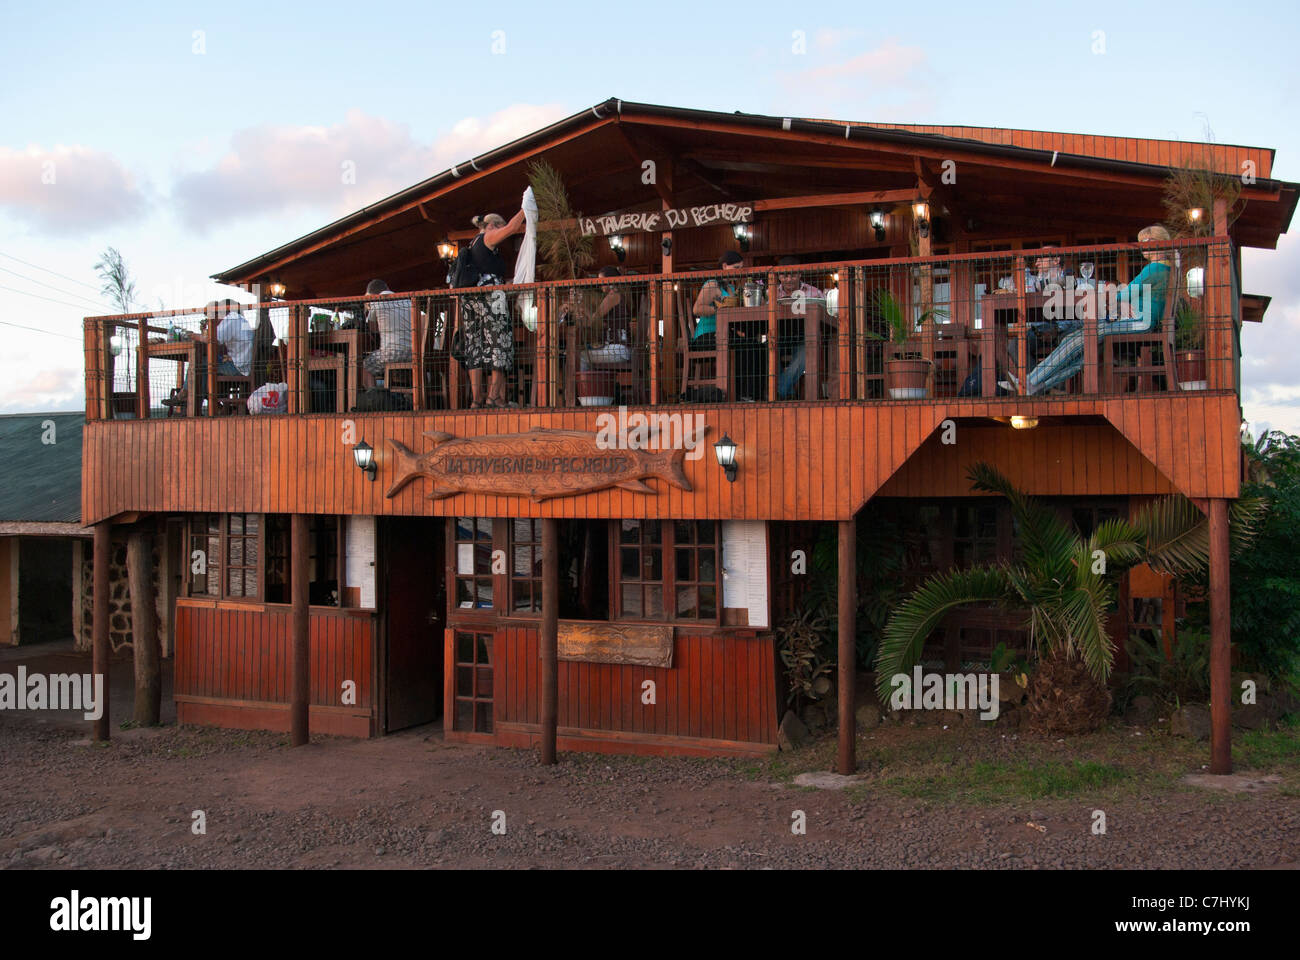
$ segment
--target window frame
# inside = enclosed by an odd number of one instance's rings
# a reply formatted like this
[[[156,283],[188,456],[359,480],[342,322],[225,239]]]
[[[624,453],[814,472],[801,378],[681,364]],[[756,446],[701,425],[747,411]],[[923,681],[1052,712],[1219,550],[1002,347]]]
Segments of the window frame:
[[[272,518],[289,515],[248,512],[223,513],[205,512],[187,515],[185,528],[186,558],[181,596],[187,599],[256,605],[289,606],[293,601],[267,601],[268,543],[268,526]],[[196,541],[194,530],[197,523],[204,524],[203,540],[209,540],[211,535],[205,528],[213,516],[218,518],[218,588],[216,592],[194,593],[195,575],[192,570],[192,557]],[[336,540],[334,563],[338,594],[336,604],[308,604],[314,607],[340,609],[345,607],[346,542],[343,515],[311,515],[309,530],[313,558],[317,547],[317,534],[332,523]],[[255,564],[239,564],[241,570],[256,569],[257,596],[233,595],[229,592],[229,554],[232,537],[256,541],[257,559]],[[235,516],[256,517],[258,529],[255,536],[230,533],[230,519]],[[286,593],[291,599],[292,579],[292,533],[286,530]],[[209,556],[205,578],[209,583],[214,573]]]
[[[714,534],[713,547],[715,551],[714,565],[715,613],[713,617],[689,617],[676,615],[677,603],[676,552],[678,548],[675,525],[679,521],[668,519],[649,519],[624,518],[610,522],[610,622],[639,622],[673,624],[694,624],[702,626],[723,626],[723,541],[720,521],[691,519],[685,521],[693,524],[710,523]],[[623,608],[623,581],[620,551],[623,546],[621,535],[624,519],[635,519],[639,524],[660,523],[660,540],[658,546],[662,551],[662,565],[663,579],[659,581],[648,580],[626,581],[640,586],[643,598],[647,584],[659,583],[663,594],[664,613],[661,618],[626,615]],[[696,552],[696,564],[698,570],[698,553],[701,543],[680,544],[682,549],[690,549]],[[708,584],[707,580],[680,581],[697,587]]]

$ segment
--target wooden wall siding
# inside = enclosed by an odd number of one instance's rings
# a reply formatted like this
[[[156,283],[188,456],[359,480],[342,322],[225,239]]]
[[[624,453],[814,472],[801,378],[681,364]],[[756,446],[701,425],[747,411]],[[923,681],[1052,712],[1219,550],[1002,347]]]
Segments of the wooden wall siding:
[[[1174,493],[1173,483],[1111,425],[1041,426],[1033,430],[1019,431],[1000,425],[959,425],[955,444],[943,445],[940,431],[931,436],[908,462],[880,488],[879,497],[960,497],[972,495],[967,472],[972,463],[983,461],[995,464],[1017,487],[1040,496],[1088,496]]]
[[[1214,157],[1221,170],[1240,174],[1242,161],[1249,159],[1257,163],[1256,176],[1270,178],[1273,151],[1265,148],[1234,145],[1087,135],[1014,129],[960,126],[873,123],[866,126],[910,131],[1039,150],[1056,150],[1063,153],[1168,166],[1180,163],[1187,159],[1200,159],[1207,155]]]
[[[1129,399],[945,400],[910,402],[673,406],[666,412],[702,414],[710,429],[702,458],[684,462],[693,492],[670,488],[656,497],[615,490],[536,503],[521,497],[464,494],[434,502],[426,499],[427,481],[419,478],[390,500],[382,495],[392,480],[386,440],[397,439],[418,452],[429,448],[424,431],[438,429],[457,437],[525,431],[535,426],[595,431],[598,410],[574,410],[210,418],[87,422],[83,442],[83,520],[87,525],[128,511],[233,512],[387,515],[678,518],[828,520],[849,519],[920,446],[945,418],[1009,416],[1105,417],[1183,492],[1196,497],[1236,496],[1239,475],[1237,442],[1240,419],[1235,394],[1201,394]],[[356,468],[343,432],[348,423],[377,450],[378,482],[372,482]],[[725,432],[740,445],[738,480],[728,484],[710,445]],[[1124,493],[1109,480],[1079,493]]]
[[[770,636],[756,636],[730,631],[694,636],[677,631],[672,668],[560,661],[558,671],[558,724],[560,728],[770,744],[775,744],[778,716],[774,648]],[[494,675],[495,721],[504,723],[540,724],[540,704],[538,630],[525,626],[511,626],[497,630]],[[655,680],[657,704],[641,704],[642,682]]]
[[[289,703],[290,694],[290,607],[177,600],[174,695],[265,703]],[[312,608],[309,622],[311,687],[310,704],[317,706],[340,707],[343,681],[356,681],[356,713],[370,713],[372,702],[372,618]]]

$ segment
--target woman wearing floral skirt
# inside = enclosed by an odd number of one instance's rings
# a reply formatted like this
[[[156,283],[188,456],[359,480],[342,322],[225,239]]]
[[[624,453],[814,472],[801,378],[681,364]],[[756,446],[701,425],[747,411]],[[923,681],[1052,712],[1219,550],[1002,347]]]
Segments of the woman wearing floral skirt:
[[[506,406],[506,375],[514,367],[514,340],[507,295],[502,290],[464,297],[462,304],[462,335],[472,394],[471,408]],[[480,232],[471,245],[470,254],[479,275],[478,286],[494,286],[507,283],[508,268],[498,249],[501,242],[525,229],[525,214],[522,208],[508,223],[495,213],[474,217],[473,222]],[[490,371],[490,378],[486,395],[484,395],[484,371]]]

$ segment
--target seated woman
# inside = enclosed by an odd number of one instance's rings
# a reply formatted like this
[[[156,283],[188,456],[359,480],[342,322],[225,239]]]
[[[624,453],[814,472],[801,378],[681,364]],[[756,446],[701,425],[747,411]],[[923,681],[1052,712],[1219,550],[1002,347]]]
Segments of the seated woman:
[[[1148,262],[1139,274],[1118,292],[1119,318],[1112,320],[1100,320],[1098,326],[1098,339],[1100,343],[1107,335],[1149,332],[1155,328],[1164,312],[1172,274],[1171,255],[1168,250],[1143,250],[1142,255]],[[1057,347],[1029,373],[1026,393],[1032,395],[1044,393],[1065,383],[1083,368],[1084,332],[1078,329],[1064,338]],[[1141,229],[1138,234],[1138,243],[1168,243],[1171,238],[1167,229],[1158,224]]]
[[[691,310],[697,319],[691,337],[689,348],[693,350],[712,350],[716,348],[716,314],[719,306],[739,305],[740,299],[740,284],[710,279],[703,286]],[[727,251],[720,257],[719,266],[725,271],[737,270],[743,266],[743,259],[734,251]]]

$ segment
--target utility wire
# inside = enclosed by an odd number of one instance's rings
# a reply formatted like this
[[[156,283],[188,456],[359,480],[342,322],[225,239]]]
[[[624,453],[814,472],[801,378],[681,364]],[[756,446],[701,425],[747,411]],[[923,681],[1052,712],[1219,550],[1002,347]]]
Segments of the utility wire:
[[[69,281],[81,285],[100,292],[100,289],[92,284],[72,278],[54,271],[29,262],[0,251],[0,255],[29,267],[40,270]]]
[[[0,285],[0,289],[43,300],[71,307],[75,309],[82,310],[86,309],[85,305],[73,303],[32,293],[15,288]]]
[[[113,309],[106,304],[75,292],[56,287],[44,281],[39,280],[5,267],[0,267],[0,270],[41,286],[54,292],[81,299],[98,308]]]

